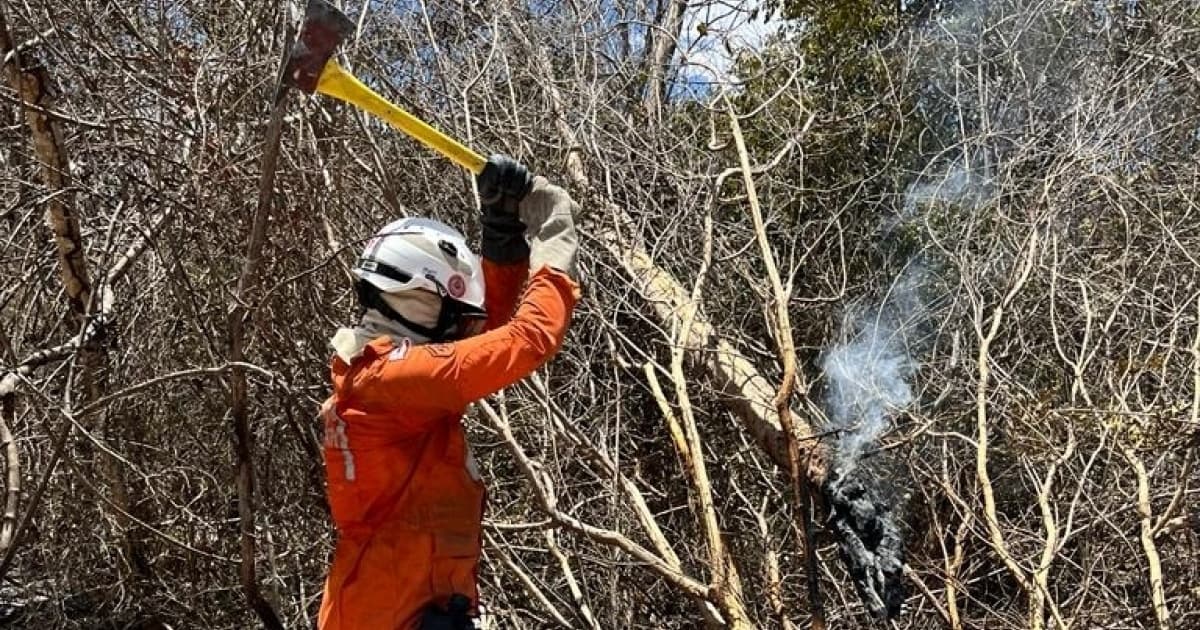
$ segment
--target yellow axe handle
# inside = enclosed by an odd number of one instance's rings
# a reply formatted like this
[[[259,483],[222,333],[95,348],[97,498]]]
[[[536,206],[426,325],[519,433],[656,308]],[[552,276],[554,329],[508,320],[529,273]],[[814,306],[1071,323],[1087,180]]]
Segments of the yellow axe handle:
[[[485,158],[401,108],[388,101],[365,85],[330,58],[323,69],[316,87],[316,91],[347,102],[384,120],[428,147],[477,175],[481,173],[486,162]]]

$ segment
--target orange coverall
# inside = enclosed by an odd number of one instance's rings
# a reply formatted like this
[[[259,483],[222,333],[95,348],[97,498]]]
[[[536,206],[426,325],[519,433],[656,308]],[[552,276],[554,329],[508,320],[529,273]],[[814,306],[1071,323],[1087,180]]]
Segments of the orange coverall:
[[[579,294],[577,285],[564,273],[545,266],[533,274],[514,315],[514,306],[528,273],[527,263],[501,265],[484,260],[485,302],[488,312],[487,333],[451,343],[422,345],[396,344],[387,336],[376,338],[349,366],[335,355],[331,365],[333,393],[321,408],[325,430],[324,449],[328,501],[339,533],[336,551],[324,591],[318,622],[321,630],[413,629],[430,602],[444,607],[452,593],[462,593],[477,605],[476,574],[480,553],[484,487],[468,451],[461,419],[468,403],[487,396],[526,377],[550,359],[560,348]]]

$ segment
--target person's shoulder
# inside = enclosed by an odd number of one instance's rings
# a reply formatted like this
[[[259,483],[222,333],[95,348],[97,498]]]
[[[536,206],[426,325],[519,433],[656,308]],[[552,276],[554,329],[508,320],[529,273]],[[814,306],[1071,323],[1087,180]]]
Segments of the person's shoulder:
[[[419,344],[408,342],[396,344],[373,359],[370,367],[362,377],[363,390],[371,397],[401,403],[406,406],[420,408],[454,409],[462,405],[458,390],[459,369],[458,356],[462,351],[453,343]]]
[[[372,372],[386,375],[387,379],[393,381],[397,379],[419,379],[439,376],[443,367],[452,363],[459,352],[455,343],[429,343],[419,344],[403,338],[400,342],[381,349],[372,361]]]

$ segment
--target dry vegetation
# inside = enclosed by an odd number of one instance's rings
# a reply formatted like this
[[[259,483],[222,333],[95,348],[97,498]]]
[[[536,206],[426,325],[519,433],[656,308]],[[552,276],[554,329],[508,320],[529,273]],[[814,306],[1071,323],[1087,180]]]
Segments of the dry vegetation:
[[[480,150],[510,153],[570,188],[583,205],[585,295],[563,354],[536,377],[472,409],[469,429],[490,486],[482,588],[491,628],[810,628],[817,587],[829,628],[871,626],[826,523],[829,462],[851,467],[897,511],[906,539],[906,609],[894,628],[1200,628],[1200,132],[1200,12],[1193,3],[997,1],[895,4],[779,2],[789,34],[736,66],[744,84],[684,98],[692,33],[684,2],[425,2],[343,3],[360,30],[343,52],[347,65],[386,95]],[[11,627],[166,628],[312,627],[332,536],[322,494],[317,407],[326,394],[327,337],[354,316],[347,269],[364,237],[395,216],[426,213],[476,231],[472,183],[462,172],[361,113],[327,99],[291,97],[260,265],[247,265],[265,127],[278,64],[300,14],[296,2],[57,2],[0,0],[0,389],[6,494],[0,534],[0,625]],[[903,410],[884,406],[882,435],[851,462],[836,454],[870,427],[828,414],[825,358],[834,346],[859,340],[877,330],[913,396]],[[255,486],[239,486],[236,417],[247,418]],[[815,521],[806,562],[804,517]]]

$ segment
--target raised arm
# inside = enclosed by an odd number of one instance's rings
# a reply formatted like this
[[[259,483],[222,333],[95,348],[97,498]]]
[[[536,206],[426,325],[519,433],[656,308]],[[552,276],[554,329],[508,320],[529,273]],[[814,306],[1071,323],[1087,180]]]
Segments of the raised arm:
[[[481,335],[447,344],[436,344],[414,348],[409,357],[387,369],[395,377],[382,379],[395,383],[407,381],[404,391],[407,404],[460,408],[470,402],[485,397],[526,377],[553,357],[561,347],[580,293],[575,277],[577,241],[573,217],[578,206],[562,188],[552,185],[543,177],[533,178],[530,192],[520,200],[518,211],[529,238],[529,258],[532,275],[515,313],[507,323]],[[489,305],[490,321],[504,304]],[[492,271],[514,274],[514,269],[496,265]],[[500,281],[500,286],[511,286],[515,278],[510,276]]]
[[[481,249],[485,282],[485,304],[488,314],[485,330],[490,331],[509,321],[527,278],[530,248],[525,238],[526,224],[521,221],[519,214],[519,204],[532,188],[532,178],[525,167],[507,156],[495,155],[490,158],[476,180],[480,196],[481,230]]]
[[[504,326],[478,337],[458,342],[454,351],[462,354],[457,366],[461,395],[468,402],[487,396],[526,377],[547,361],[560,349],[572,313],[579,296],[579,287],[575,280],[578,243],[574,220],[578,206],[564,190],[540,176],[532,179],[530,191],[520,199],[517,210],[528,234],[530,267],[533,273],[528,288],[512,320]]]
[[[484,258],[482,266],[486,285],[485,296],[485,304],[488,315],[484,331],[491,331],[507,323],[513,314],[527,280],[529,269],[527,258],[514,263],[502,264]]]

